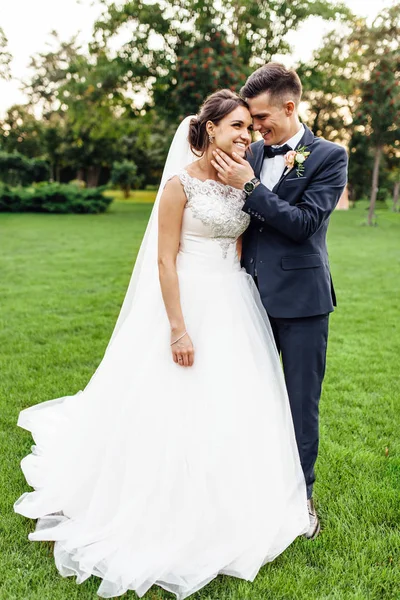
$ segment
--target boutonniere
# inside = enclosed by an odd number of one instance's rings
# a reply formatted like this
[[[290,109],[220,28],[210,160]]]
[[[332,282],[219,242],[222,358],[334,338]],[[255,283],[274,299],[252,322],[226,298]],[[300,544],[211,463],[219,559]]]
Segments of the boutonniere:
[[[284,155],[285,165],[288,171],[292,169],[297,165],[296,173],[299,178],[304,172],[304,163],[310,153],[309,151],[306,151],[306,146],[302,146],[297,150],[292,150],[288,152]]]

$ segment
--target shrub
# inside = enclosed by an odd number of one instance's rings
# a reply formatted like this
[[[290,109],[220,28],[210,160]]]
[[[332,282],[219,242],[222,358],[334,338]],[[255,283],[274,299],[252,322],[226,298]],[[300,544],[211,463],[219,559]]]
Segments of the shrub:
[[[73,185],[81,189],[86,188],[86,183],[84,180],[80,179],[73,179],[73,180],[68,181],[69,185]]]
[[[104,212],[112,201],[112,198],[108,198],[103,195],[103,188],[99,188],[81,189],[74,185],[54,183],[43,183],[27,188],[12,188],[0,184],[0,212],[35,212],[58,213],[99,213]]]
[[[34,182],[44,181],[49,179],[50,173],[49,165],[45,160],[32,158],[31,159],[17,152],[12,153],[0,152],[0,180],[5,183],[11,185],[28,185]]]

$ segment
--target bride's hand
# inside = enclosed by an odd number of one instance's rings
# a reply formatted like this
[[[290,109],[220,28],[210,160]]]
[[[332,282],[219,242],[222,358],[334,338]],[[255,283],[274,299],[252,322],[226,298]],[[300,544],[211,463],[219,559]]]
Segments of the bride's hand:
[[[194,362],[194,350],[192,342],[188,334],[186,332],[180,339],[176,339],[180,337],[173,332],[171,332],[171,348],[174,362],[181,366],[192,366]]]

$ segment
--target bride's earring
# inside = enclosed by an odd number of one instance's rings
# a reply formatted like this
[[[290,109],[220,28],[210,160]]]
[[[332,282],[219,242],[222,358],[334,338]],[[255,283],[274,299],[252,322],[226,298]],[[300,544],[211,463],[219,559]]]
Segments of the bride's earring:
[[[214,135],[213,137],[210,133],[209,135],[209,140],[210,144],[213,144],[214,140]]]

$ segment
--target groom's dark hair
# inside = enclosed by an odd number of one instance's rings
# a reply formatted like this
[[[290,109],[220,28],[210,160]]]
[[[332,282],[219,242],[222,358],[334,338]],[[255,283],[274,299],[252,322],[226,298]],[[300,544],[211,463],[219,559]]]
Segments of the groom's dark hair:
[[[256,70],[247,80],[245,85],[241,88],[240,95],[245,99],[250,99],[268,91],[270,95],[271,99],[274,103],[282,103],[289,98],[293,100],[297,107],[300,101],[302,92],[302,84],[296,72],[292,69],[288,69],[283,65],[279,63],[270,62]]]

